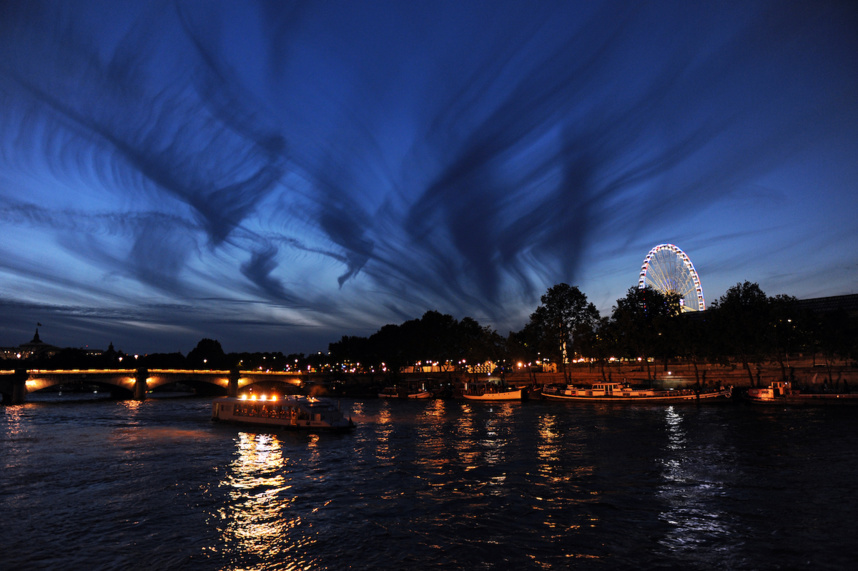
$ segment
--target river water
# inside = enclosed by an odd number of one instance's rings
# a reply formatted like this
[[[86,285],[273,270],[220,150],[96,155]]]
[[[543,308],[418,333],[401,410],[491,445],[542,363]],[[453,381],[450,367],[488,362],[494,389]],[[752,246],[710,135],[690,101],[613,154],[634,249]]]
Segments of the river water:
[[[858,553],[858,409],[761,407],[746,404],[653,406],[541,402],[492,404],[461,401],[341,400],[358,425],[352,434],[267,433],[210,422],[210,399],[151,399],[144,401],[40,401],[36,393],[27,405],[0,407],[0,569],[187,569],[191,570],[314,569],[853,569]]]

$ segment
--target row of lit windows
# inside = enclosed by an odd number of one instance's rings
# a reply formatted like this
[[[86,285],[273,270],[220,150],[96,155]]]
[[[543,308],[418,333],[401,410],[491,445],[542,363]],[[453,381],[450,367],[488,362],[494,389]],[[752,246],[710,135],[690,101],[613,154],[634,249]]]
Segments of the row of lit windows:
[[[234,405],[233,412],[234,416],[253,417],[284,419],[293,419],[300,420],[308,418],[307,414],[302,408],[279,405],[269,405],[247,404],[241,403]]]

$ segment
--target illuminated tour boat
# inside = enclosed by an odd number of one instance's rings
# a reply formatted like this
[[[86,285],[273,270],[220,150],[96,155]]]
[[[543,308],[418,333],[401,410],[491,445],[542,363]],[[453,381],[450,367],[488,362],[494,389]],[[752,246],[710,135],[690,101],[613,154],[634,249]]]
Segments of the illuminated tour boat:
[[[850,404],[858,405],[858,393],[833,393],[829,392],[815,393],[806,393],[792,387],[789,382],[777,381],[764,388],[750,388],[747,392],[747,397],[751,402],[769,404],[806,405]]]
[[[723,387],[715,390],[700,392],[690,389],[671,389],[635,388],[623,383],[598,383],[588,387],[578,387],[571,385],[558,388],[545,388],[542,393],[543,397],[552,400],[600,402],[661,402],[704,401],[724,401],[732,399],[732,389]]]
[[[212,420],[231,423],[297,430],[326,430],[343,431],[351,429],[355,426],[351,419],[344,416],[337,406],[327,400],[310,397],[292,395],[283,397],[270,396],[243,395],[239,397],[222,397],[214,399],[212,407]]]

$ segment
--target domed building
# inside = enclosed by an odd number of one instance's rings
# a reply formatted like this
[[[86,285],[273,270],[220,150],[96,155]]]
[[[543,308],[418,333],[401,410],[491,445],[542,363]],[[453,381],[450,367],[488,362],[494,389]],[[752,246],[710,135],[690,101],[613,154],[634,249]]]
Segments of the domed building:
[[[51,357],[62,349],[44,342],[40,339],[38,327],[36,329],[33,339],[27,343],[22,344],[17,347],[2,349],[2,355],[4,359],[18,359],[22,360],[35,359],[41,357]]]

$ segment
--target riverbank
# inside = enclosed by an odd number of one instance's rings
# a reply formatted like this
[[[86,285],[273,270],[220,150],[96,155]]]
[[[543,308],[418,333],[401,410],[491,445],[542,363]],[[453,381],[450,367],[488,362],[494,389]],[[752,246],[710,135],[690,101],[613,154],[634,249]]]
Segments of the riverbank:
[[[696,386],[698,382],[710,386],[722,385],[743,388],[755,386],[766,386],[785,377],[797,386],[829,386],[837,391],[853,387],[858,389],[858,367],[841,364],[829,366],[816,365],[809,360],[792,362],[789,367],[781,368],[779,364],[751,365],[752,378],[742,365],[734,363],[726,365],[703,364],[697,366],[697,370],[690,364],[670,364],[665,368],[663,364],[651,364],[649,372],[639,364],[613,364],[605,367],[604,375],[600,367],[576,364],[571,365],[566,373],[538,372],[515,372],[503,374],[505,382],[514,386],[531,385],[542,386],[546,385],[570,383],[578,385],[588,385],[605,381],[614,382],[626,382],[637,385],[652,385],[668,388],[681,388]],[[365,375],[335,376],[324,374],[307,376],[305,382],[309,384],[339,384],[354,387],[368,387],[426,379],[431,379],[452,384],[487,377],[458,371],[401,374],[396,380],[384,375]],[[496,373],[492,378],[500,378]]]
[[[732,386],[737,387],[766,386],[772,382],[787,379],[798,385],[829,385],[835,387],[852,386],[858,388],[858,367],[843,365],[823,366],[800,362],[782,369],[779,364],[751,365],[751,376],[741,364],[717,365],[707,364],[698,366],[696,372],[693,365],[670,365],[666,368],[662,365],[651,364],[650,377],[645,367],[625,365],[612,365],[605,368],[604,375],[598,367],[581,367],[574,364],[567,373],[543,373],[506,375],[508,382],[514,384],[531,382],[540,385],[569,382],[586,385],[605,381],[626,382],[633,384],[654,384],[662,386],[679,388],[690,385],[703,384]]]

